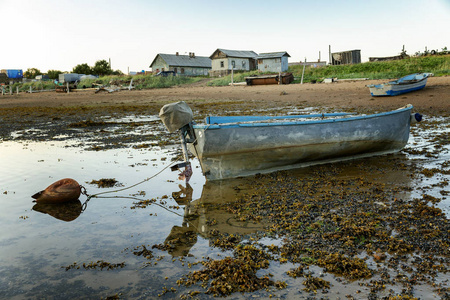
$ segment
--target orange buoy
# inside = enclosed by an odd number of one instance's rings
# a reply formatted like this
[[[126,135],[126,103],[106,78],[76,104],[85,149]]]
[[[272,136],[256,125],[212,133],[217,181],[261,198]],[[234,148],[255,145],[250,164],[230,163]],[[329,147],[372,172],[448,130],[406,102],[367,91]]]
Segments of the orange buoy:
[[[78,182],[74,180],[69,178],[65,178],[58,181],[54,183],[49,186],[44,190],[33,195],[32,198],[36,199],[35,202],[40,203],[46,203],[51,204],[58,203],[62,203],[78,199],[81,193],[81,187]]]

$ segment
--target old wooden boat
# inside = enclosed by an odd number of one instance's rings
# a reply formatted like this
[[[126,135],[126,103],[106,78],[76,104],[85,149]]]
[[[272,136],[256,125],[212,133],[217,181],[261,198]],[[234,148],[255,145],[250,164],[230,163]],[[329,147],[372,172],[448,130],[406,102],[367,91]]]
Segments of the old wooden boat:
[[[424,88],[427,82],[428,77],[432,76],[432,73],[417,73],[405,76],[397,80],[382,84],[378,84],[366,85],[369,89],[372,96],[394,96],[414,91],[419,90]]]
[[[281,84],[288,84],[294,81],[294,77],[292,73],[282,73],[278,74],[273,74],[254,76],[245,77],[246,84],[249,85],[264,85],[279,84],[281,81]]]
[[[204,124],[193,124],[188,117],[190,109],[184,102],[165,105],[161,110],[160,115],[167,128],[172,132],[180,129],[183,144],[187,144],[189,151],[198,158],[204,175],[209,180],[216,180],[301,167],[316,164],[366,157],[396,152],[402,149],[408,141],[411,121],[421,121],[421,114],[410,115],[414,106],[408,105],[393,111],[361,116],[343,113],[277,116],[225,116],[207,117]],[[171,124],[170,119],[175,120],[177,124]]]

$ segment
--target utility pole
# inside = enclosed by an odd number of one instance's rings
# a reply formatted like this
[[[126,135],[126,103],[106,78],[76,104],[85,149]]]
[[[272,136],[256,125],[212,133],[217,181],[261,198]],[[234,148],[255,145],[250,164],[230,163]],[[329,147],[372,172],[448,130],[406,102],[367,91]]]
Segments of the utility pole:
[[[306,62],[306,58],[305,56],[305,61],[303,67],[302,75],[301,80],[301,84],[303,84],[304,72],[305,72]]]
[[[329,45],[329,63],[331,66],[332,62],[332,58],[331,49],[331,45]]]

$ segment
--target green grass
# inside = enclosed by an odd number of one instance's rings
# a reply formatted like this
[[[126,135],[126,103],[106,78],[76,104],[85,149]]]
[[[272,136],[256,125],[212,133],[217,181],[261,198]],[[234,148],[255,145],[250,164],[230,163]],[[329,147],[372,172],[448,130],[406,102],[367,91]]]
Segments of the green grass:
[[[450,75],[450,54],[443,56],[438,56],[416,57],[401,60],[381,62],[368,62],[359,64],[330,66],[313,68],[314,67],[305,67],[304,82],[309,82],[313,80],[321,81],[325,78],[349,79],[358,78],[381,79],[389,79],[398,78],[413,73],[428,72],[432,73],[436,76],[443,76]],[[296,78],[301,78],[303,66],[298,65],[289,67],[289,72],[292,72]]]
[[[434,76],[443,76],[450,75],[450,55],[436,56],[414,57],[402,60],[381,62],[368,62],[359,64],[347,65],[341,65],[320,67],[314,68],[309,66],[305,67],[304,82],[311,82],[313,79],[319,82],[326,78],[351,79],[358,78],[381,79],[392,79],[401,77],[412,73],[429,72],[434,74]],[[227,86],[231,81],[231,75],[211,80],[207,85],[216,86]],[[303,70],[303,66],[299,65],[290,66],[288,72],[292,72],[296,80],[295,82],[300,82]],[[256,71],[234,74],[234,82],[246,81],[243,78],[252,75],[261,75]]]
[[[89,88],[94,86],[94,83],[107,86],[112,85],[121,85],[128,86],[132,78],[133,80],[133,85],[135,89],[144,89],[165,88],[178,85],[189,84],[202,80],[198,77],[172,76],[164,77],[160,76],[144,75],[129,76],[125,75],[126,76],[106,76],[95,79],[89,79],[83,80],[78,84],[78,88],[82,88],[84,87]],[[31,86],[33,91],[54,89],[55,85],[53,81],[37,81],[22,83],[15,83],[11,86],[14,93],[15,93],[18,87],[20,92],[25,92],[29,91]],[[9,93],[9,87],[7,91]]]
[[[30,90],[30,86],[33,91],[45,90],[54,89],[55,87],[53,81],[36,81],[32,82],[20,83],[17,82],[12,85],[12,90],[15,94],[17,87],[19,88],[19,92],[26,92]]]
[[[173,86],[193,83],[198,81],[202,78],[193,77],[179,76],[172,76],[164,77],[160,76],[144,75],[136,75],[134,76],[127,75],[123,76],[107,76],[101,77],[97,79],[90,79],[82,80],[78,85],[80,88],[84,86],[87,87],[91,87],[95,83],[102,85],[121,85],[128,86],[132,78],[134,88],[139,90],[144,89],[165,88]]]

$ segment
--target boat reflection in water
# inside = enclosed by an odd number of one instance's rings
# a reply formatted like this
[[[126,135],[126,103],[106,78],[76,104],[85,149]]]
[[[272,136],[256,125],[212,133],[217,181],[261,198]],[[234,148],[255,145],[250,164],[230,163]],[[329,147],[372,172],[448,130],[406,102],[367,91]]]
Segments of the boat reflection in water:
[[[239,221],[237,215],[230,212],[227,209],[231,204],[250,190],[250,185],[246,185],[247,180],[228,180],[226,181],[206,182],[203,188],[201,197],[199,199],[192,201],[192,188],[187,182],[186,187],[179,185],[180,190],[171,194],[179,206],[185,206],[182,226],[173,226],[169,235],[166,239],[164,243],[168,248],[168,252],[173,256],[182,256],[187,255],[192,247],[196,244],[198,235],[206,239],[210,239],[220,234],[248,234],[263,230],[266,222],[261,222],[255,223],[247,221]]]
[[[276,188],[277,180],[270,176],[261,175],[256,177],[252,176],[236,179],[231,179],[219,181],[207,181],[203,187],[202,193],[199,199],[192,201],[192,187],[188,184],[184,187],[180,185],[180,190],[171,194],[179,206],[185,206],[182,226],[173,226],[171,231],[164,243],[169,253],[173,256],[183,256],[188,254],[190,250],[196,243],[199,236],[209,241],[211,247],[221,235],[245,235],[264,231],[271,226],[269,218],[263,218],[258,221],[249,221],[245,215],[233,213],[233,203],[244,201],[254,201],[251,196],[266,192],[268,187]],[[370,193],[377,189],[394,190],[393,197],[407,199],[411,198],[411,179],[404,163],[408,161],[408,157],[403,154],[397,154],[352,161],[286,171],[281,171],[285,174],[280,177],[295,182],[310,182],[313,187],[304,191],[298,190],[298,201],[302,201],[302,195],[306,193],[311,196],[320,198],[331,193],[339,193],[346,189],[354,191],[355,195]],[[389,206],[389,201],[374,201],[375,208]],[[336,185],[319,183],[324,178],[330,178]],[[300,188],[310,186],[305,183],[305,185],[292,185]],[[345,200],[342,207],[334,207],[334,209],[344,209],[346,204]],[[280,198],[284,195],[285,191],[280,190]],[[364,184],[360,184],[363,178]]]
[[[75,220],[82,212],[82,204],[80,200],[74,200],[68,202],[57,204],[59,205],[52,204],[36,203],[32,208],[32,210],[42,213],[47,214],[57,219],[68,222]]]

